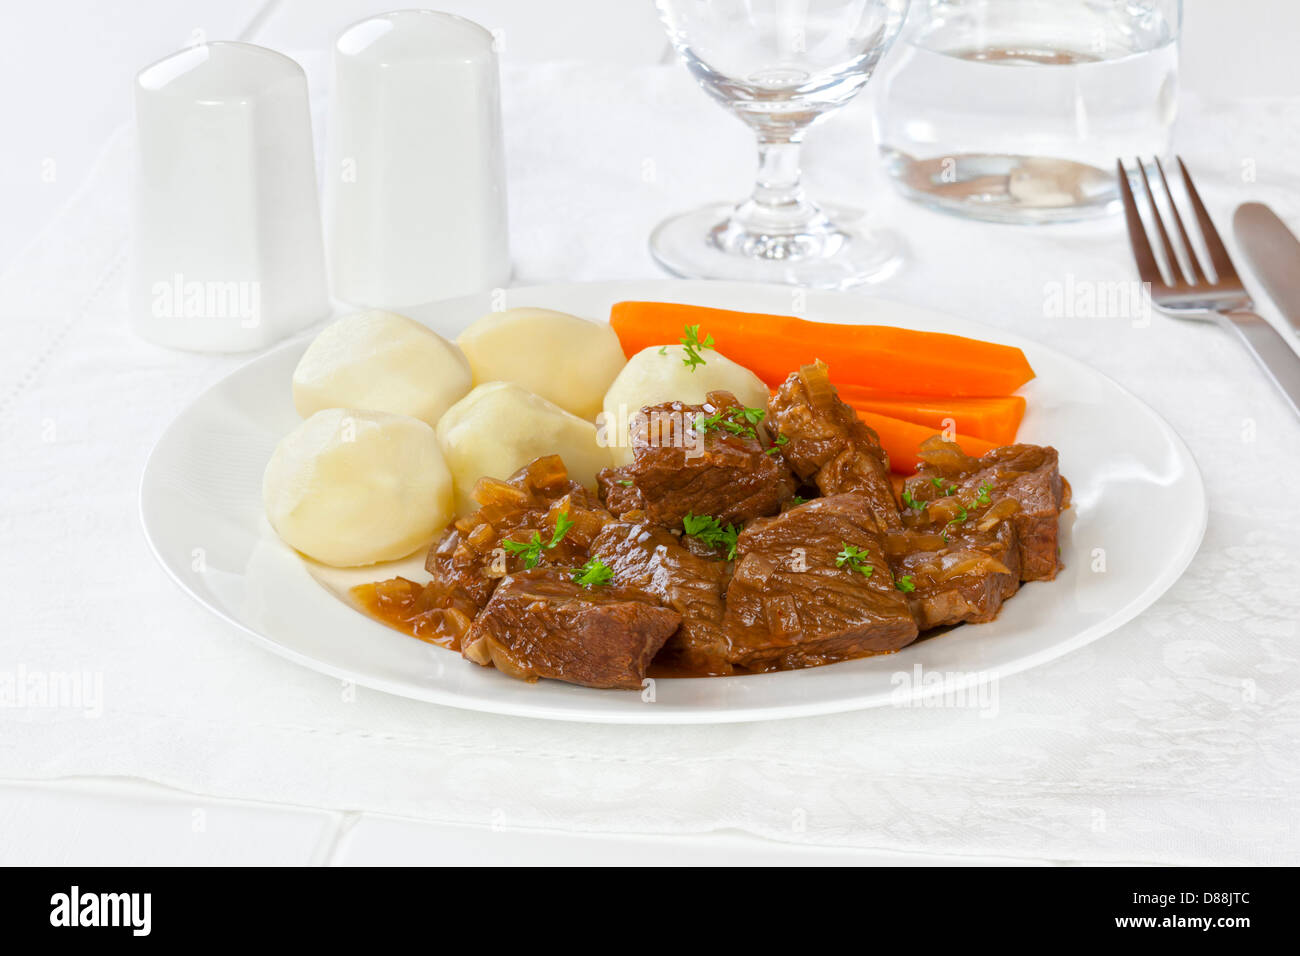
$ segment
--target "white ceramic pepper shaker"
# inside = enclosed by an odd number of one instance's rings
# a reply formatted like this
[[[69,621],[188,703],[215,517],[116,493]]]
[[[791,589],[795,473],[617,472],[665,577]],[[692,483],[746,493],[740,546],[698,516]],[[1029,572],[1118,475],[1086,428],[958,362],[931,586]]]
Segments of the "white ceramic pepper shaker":
[[[336,39],[325,183],[326,237],[334,296],[356,306],[394,309],[504,286],[510,277],[497,58],[489,31],[458,16],[422,10],[385,13],[350,26]]]
[[[330,314],[305,73],[296,62],[272,50],[239,42],[212,42],[186,48],[141,71],[134,82],[137,144],[129,302],[134,329],[143,337],[160,345],[191,350],[232,352],[263,348]]]

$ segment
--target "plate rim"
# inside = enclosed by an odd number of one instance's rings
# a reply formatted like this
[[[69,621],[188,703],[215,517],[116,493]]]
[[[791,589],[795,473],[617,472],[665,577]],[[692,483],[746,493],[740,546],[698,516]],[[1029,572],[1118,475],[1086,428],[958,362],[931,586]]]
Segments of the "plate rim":
[[[397,697],[472,712],[574,723],[633,725],[707,725],[793,719],[859,711],[890,705],[889,699],[847,698],[802,703],[747,705],[727,710],[660,710],[650,707],[638,711],[595,713],[565,704],[533,704],[467,698],[432,686],[417,696],[408,687],[380,677],[365,676],[314,657],[270,637],[230,614],[190,586],[163,556],[147,519],[146,491],[159,451],[186,415],[208,396],[249,367],[300,346],[324,327],[325,322],[292,336],[242,362],[211,383],[178,410],[152,444],[141,472],[137,490],[137,514],[148,550],[173,583],[200,606],[274,654],[325,675]],[[1069,638],[1004,664],[982,670],[945,674],[943,680],[908,694],[909,705],[987,683],[993,683],[1067,655],[1126,625],[1154,604],[1181,578],[1200,551],[1208,525],[1209,504],[1201,468],[1185,439],[1161,413],[1117,380],[1080,360],[1028,336],[937,309],[880,296],[807,289],[808,297],[860,298],[986,329],[1010,344],[1020,342],[1101,379],[1147,411],[1155,419],[1189,466],[1200,501],[1196,524],[1182,555],[1121,608]],[[717,290],[736,289],[791,292],[799,287],[770,283],[663,278],[553,282],[507,288],[506,296],[577,288],[656,285],[668,288],[700,286]],[[466,296],[421,305],[420,311],[478,297]]]

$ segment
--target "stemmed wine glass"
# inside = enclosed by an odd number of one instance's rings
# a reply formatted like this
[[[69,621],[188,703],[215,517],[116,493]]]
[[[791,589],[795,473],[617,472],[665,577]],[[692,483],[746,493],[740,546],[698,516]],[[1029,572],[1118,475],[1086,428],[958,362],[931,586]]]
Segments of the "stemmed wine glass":
[[[650,242],[653,255],[669,272],[688,277],[784,282],[821,288],[844,288],[886,277],[901,261],[901,243],[890,233],[866,230],[860,212],[842,208],[822,208],[806,198],[800,185],[799,149],[807,128],[858,94],[901,29],[909,0],[655,0],[674,49],[704,89],[752,127],[758,139],[759,169],[752,195],[738,205],[716,203],[666,220],[654,230]],[[861,144],[862,160],[866,163],[867,145]]]

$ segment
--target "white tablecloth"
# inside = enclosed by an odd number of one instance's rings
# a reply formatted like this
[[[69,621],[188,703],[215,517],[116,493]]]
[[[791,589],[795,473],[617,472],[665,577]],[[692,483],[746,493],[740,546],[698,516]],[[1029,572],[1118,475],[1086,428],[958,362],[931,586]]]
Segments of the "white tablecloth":
[[[89,183],[0,282],[0,437],[3,447],[0,571],[0,778],[43,778],[91,774],[146,778],[198,793],[455,821],[587,831],[688,832],[735,828],[785,841],[1007,857],[1168,862],[1297,862],[1297,757],[1300,753],[1300,507],[1293,496],[1300,428],[1242,352],[1214,328],[1157,317],[1145,328],[1124,319],[1049,318],[1044,304],[1051,283],[1132,279],[1120,222],[1028,229],[972,224],[916,208],[891,195],[876,170],[865,102],[816,130],[806,153],[812,191],[865,205],[908,237],[912,259],[898,276],[871,293],[959,313],[1048,342],[1115,377],[1163,413],[1187,439],[1204,470],[1212,508],[1205,544],[1186,575],[1156,606],[1116,633],[1056,662],[1000,682],[995,716],[970,708],[881,709],[832,717],[717,727],[616,727],[528,721],[456,711],[350,688],[257,649],[182,595],[151,560],[139,528],[135,493],[149,447],[178,408],[241,360],[167,352],[132,338],[119,300],[126,235],[127,134],[111,142]],[[503,79],[517,283],[657,276],[644,247],[649,229],[669,211],[743,192],[753,164],[748,134],[694,88],[679,66],[637,69],[559,64],[509,69]],[[1246,197],[1266,201],[1300,227],[1300,101],[1263,100],[1216,106],[1185,100],[1177,142],[1220,224]],[[50,708],[4,696],[5,678],[75,671],[103,680],[100,708]]]

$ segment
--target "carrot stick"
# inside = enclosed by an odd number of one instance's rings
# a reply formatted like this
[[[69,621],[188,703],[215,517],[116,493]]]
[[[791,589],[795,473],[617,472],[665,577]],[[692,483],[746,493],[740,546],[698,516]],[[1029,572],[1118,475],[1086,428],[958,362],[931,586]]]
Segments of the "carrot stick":
[[[628,357],[648,347],[677,343],[688,325],[700,325],[699,337],[713,336],[717,352],[750,369],[770,387],[779,384],[791,370],[820,358],[827,363],[836,382],[856,385],[877,395],[970,396],[1009,395],[1035,375],[1020,349],[949,334],[932,333],[886,326],[854,325],[815,322],[789,316],[749,313],[662,302],[619,302],[611,308],[611,323]]]
[[[852,385],[836,386],[841,399],[859,411],[867,411],[926,426],[937,431],[952,427],[964,435],[985,439],[999,445],[1013,444],[1025,410],[1025,399],[1019,396],[948,398],[909,396],[875,396]]]
[[[901,474],[910,474],[916,471],[920,464],[918,453],[920,444],[937,433],[935,429],[867,411],[857,411],[858,417],[876,432],[882,446],[889,455],[891,470]],[[967,455],[978,457],[993,449],[996,445],[986,440],[969,436],[955,435],[953,439]]]

